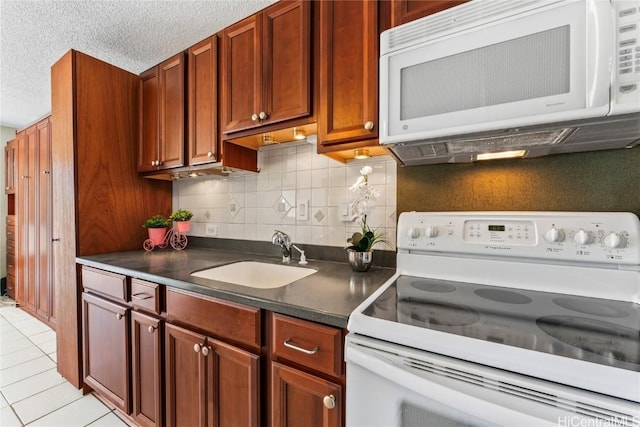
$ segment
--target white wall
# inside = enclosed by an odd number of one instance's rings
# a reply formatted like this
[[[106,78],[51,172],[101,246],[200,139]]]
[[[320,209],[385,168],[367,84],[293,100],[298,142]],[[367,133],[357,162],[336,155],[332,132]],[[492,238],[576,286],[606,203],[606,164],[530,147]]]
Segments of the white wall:
[[[368,181],[380,194],[373,212],[367,217],[370,227],[383,229],[392,246],[386,247],[380,245],[375,248],[394,250],[396,237],[396,162],[389,156],[374,157],[364,160],[354,160],[346,165],[316,153],[316,145],[307,144],[274,146],[259,150],[258,163],[261,170],[258,174],[247,174],[225,178],[185,178],[173,183],[173,209],[190,209],[194,214],[190,235],[209,237],[270,241],[275,228],[288,233],[295,244],[310,244],[343,247],[347,246],[346,238],[359,229],[354,222],[341,220],[339,216],[339,204],[351,201],[356,195],[348,189],[358,178],[360,169],[367,164],[374,169]],[[308,220],[297,218],[298,205],[305,201],[309,202]],[[216,235],[207,234],[207,228],[214,228]]]
[[[6,277],[6,227],[7,205],[7,198],[3,191],[0,194],[0,255],[0,277]],[[2,147],[2,160],[0,163],[0,179],[2,182],[2,188],[4,189],[5,186],[4,179],[5,172],[4,149],[6,142],[14,138],[15,134],[15,129],[2,126],[0,129],[0,147]]]

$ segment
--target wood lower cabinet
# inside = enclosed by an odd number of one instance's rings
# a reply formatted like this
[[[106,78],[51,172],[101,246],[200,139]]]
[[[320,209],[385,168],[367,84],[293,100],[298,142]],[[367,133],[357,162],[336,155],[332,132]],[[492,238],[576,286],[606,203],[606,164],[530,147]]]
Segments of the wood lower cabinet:
[[[131,311],[131,359],[132,367],[131,371],[132,389],[132,418],[138,425],[147,427],[163,426],[163,390],[162,386],[163,370],[162,358],[163,348],[163,322],[159,319],[135,311]]]
[[[259,396],[260,373],[259,368],[259,356],[198,333],[167,323],[165,340],[166,376],[166,425],[171,426],[258,426],[260,409]]]
[[[320,82],[320,104],[318,122],[318,154],[378,144],[378,61],[379,57],[378,2],[362,0],[352,1],[320,1]]]
[[[312,426],[325,427],[335,427],[343,425],[342,420],[343,407],[342,388],[340,384],[328,381],[297,369],[273,362],[272,367],[272,386],[271,390],[272,408],[272,427]]]
[[[338,426],[343,425],[344,413],[344,401],[343,397],[344,375],[343,349],[344,335],[342,330],[308,321],[272,313],[271,351],[273,360],[271,366],[271,426]]]
[[[129,415],[131,406],[130,379],[130,309],[90,294],[84,293],[82,297],[83,307],[84,367],[85,376],[83,382],[109,400],[119,409]]]

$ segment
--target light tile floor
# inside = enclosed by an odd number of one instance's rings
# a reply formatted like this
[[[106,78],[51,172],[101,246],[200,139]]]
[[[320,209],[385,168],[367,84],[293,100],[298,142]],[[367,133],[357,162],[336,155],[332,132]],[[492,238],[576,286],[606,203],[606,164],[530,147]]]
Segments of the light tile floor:
[[[0,302],[0,427],[19,426],[101,426],[126,427],[128,424],[118,417],[112,408],[106,406],[92,394],[84,395],[58,374],[56,368],[56,333],[46,325],[15,306],[12,301],[2,298]]]

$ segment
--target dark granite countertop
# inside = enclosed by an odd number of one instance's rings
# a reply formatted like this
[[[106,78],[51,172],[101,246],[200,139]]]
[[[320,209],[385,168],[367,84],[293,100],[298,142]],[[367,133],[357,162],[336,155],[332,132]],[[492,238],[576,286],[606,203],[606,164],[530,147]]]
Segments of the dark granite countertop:
[[[372,267],[368,272],[363,273],[353,272],[347,263],[311,260],[303,267],[315,269],[316,273],[282,287],[273,289],[258,289],[190,276],[195,271],[239,261],[256,261],[280,264],[277,257],[194,247],[190,247],[182,251],[166,250],[121,252],[79,257],[77,263],[201,294],[293,316],[342,328],[346,328],[349,315],[357,306],[382,285],[394,274],[395,270],[391,268]],[[290,265],[299,266],[294,260]]]

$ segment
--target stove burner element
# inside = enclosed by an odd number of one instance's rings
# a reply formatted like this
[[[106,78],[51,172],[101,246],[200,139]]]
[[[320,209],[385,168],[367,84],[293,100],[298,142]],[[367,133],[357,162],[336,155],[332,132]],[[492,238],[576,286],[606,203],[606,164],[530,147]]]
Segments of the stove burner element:
[[[477,295],[488,300],[504,303],[511,304],[527,304],[532,302],[532,299],[522,294],[516,292],[497,289],[492,289],[487,288],[483,289],[478,289],[473,292]]]
[[[444,293],[453,292],[457,289],[454,285],[447,283],[439,282],[435,281],[415,281],[411,282],[411,286],[415,288],[423,291],[432,292],[437,292]]]
[[[627,317],[629,313],[619,308],[610,306],[604,303],[597,301],[592,301],[585,299],[561,298],[556,298],[552,301],[557,305],[570,310],[586,314],[604,317],[619,318]]]
[[[629,362],[636,365],[640,364],[640,330],[598,320],[571,316],[562,316],[558,315],[538,318],[536,322],[539,328],[549,335],[565,343],[580,349],[603,357],[611,361]],[[640,370],[637,366],[635,370]]]
[[[397,306],[401,314],[406,316],[411,319],[410,323],[418,326],[427,325],[431,328],[436,329],[443,329],[443,327],[452,327],[469,325],[478,322],[481,317],[479,313],[472,308],[451,303],[443,302],[411,302],[407,303],[400,301]]]

